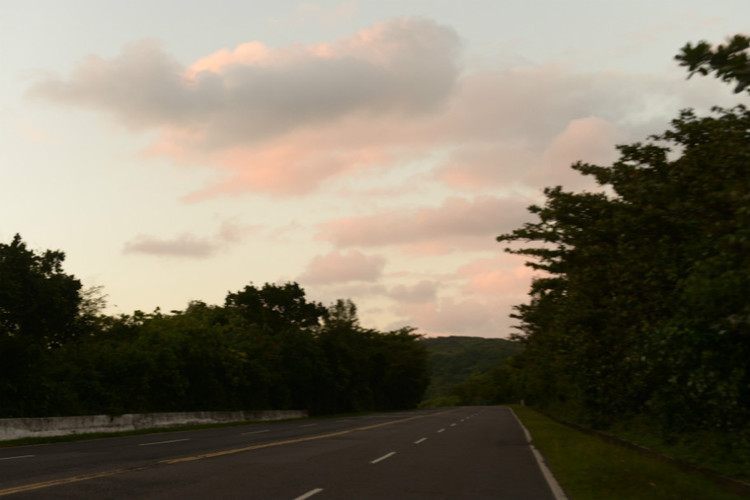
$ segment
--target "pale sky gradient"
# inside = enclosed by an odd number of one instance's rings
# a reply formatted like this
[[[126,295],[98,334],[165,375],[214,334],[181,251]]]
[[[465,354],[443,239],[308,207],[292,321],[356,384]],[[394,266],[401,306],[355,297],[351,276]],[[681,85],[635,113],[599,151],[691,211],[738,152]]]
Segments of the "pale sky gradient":
[[[687,41],[721,42],[729,35],[750,31],[749,0],[694,1],[526,0],[233,1],[149,0],[0,0],[0,44],[3,64],[0,85],[0,241],[8,243],[17,232],[36,250],[59,249],[67,253],[65,268],[88,286],[103,286],[112,314],[185,308],[191,299],[221,305],[227,293],[252,283],[299,281],[311,299],[328,304],[342,297],[355,301],[364,325],[384,330],[410,324],[426,335],[509,336],[511,306],[525,301],[531,274],[520,258],[506,254],[494,238],[530,220],[525,207],[540,200],[543,187],[561,184],[573,190],[592,186],[568,168],[577,159],[606,165],[616,159],[615,145],[637,141],[664,130],[680,109],[748,102],[712,78],[686,78],[672,58]]]

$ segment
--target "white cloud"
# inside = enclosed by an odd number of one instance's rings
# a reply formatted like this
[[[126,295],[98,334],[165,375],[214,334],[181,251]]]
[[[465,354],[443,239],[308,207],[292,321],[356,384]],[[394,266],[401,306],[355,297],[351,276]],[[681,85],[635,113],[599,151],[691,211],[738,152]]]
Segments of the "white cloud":
[[[473,335],[489,337],[508,337],[513,331],[511,325],[515,323],[506,316],[510,309],[510,304],[476,299],[449,299],[419,304],[402,304],[399,308],[399,312],[405,317],[403,324],[418,325],[419,329],[432,336],[449,335]]]
[[[217,243],[205,238],[199,238],[186,233],[170,239],[164,239],[156,237],[144,235],[140,235],[125,244],[124,249],[124,253],[129,254],[145,254],[159,256],[203,258],[211,256],[218,251],[219,247]]]
[[[388,295],[392,298],[401,303],[413,303],[418,304],[433,301],[435,300],[438,287],[436,282],[429,280],[423,280],[412,286],[404,285],[398,285],[392,288],[388,291]]]
[[[351,113],[362,113],[367,116],[424,114],[441,105],[451,93],[458,74],[457,57],[460,45],[458,37],[451,29],[426,20],[409,18],[381,23],[338,42],[270,49],[259,42],[243,44],[233,51],[223,50],[201,59],[190,67],[184,67],[152,40],[144,40],[127,46],[119,56],[109,61],[93,55],[81,62],[68,79],[52,78],[34,85],[33,94],[69,104],[89,106],[110,113],[123,122],[134,127],[176,127],[186,131],[205,148],[251,145],[300,127],[329,123]]]
[[[123,252],[127,254],[142,254],[165,257],[208,258],[231,245],[240,243],[249,233],[258,230],[259,226],[242,225],[224,220],[213,237],[199,237],[189,233],[184,233],[172,238],[165,238],[140,234],[124,244]]]
[[[449,188],[490,190],[494,188],[539,189],[552,182],[579,188],[582,177],[568,168],[576,160],[609,161],[615,153],[613,140],[639,140],[661,127],[694,97],[684,81],[673,76],[628,75],[612,71],[579,72],[558,64],[501,69],[464,69],[460,38],[452,29],[421,18],[403,18],[379,23],[334,42],[271,47],[254,40],[204,56],[190,65],[181,64],[152,40],[133,43],[112,59],[91,56],[80,63],[67,78],[49,78],[36,84],[30,93],[57,102],[97,109],[132,127],[155,129],[159,137],[145,150],[152,155],[164,156],[179,164],[220,168],[219,181],[197,189],[185,199],[193,202],[217,196],[260,192],[278,195],[303,195],[317,190],[324,182],[368,169],[396,169],[432,158],[437,150],[448,154],[431,174]]]

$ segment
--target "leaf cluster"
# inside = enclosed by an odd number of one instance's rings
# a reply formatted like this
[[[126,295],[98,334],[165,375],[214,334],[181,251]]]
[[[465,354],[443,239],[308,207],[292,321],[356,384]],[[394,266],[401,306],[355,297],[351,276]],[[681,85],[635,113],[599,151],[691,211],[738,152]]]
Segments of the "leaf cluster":
[[[720,44],[714,48],[706,40],[693,45],[689,43],[685,45],[675,59],[679,61],[681,66],[687,66],[689,73],[689,77],[695,74],[706,75],[714,72],[716,77],[726,82],[735,82],[734,92],[739,93],[746,90],[750,92],[750,37],[738,34],[728,40],[725,45]]]

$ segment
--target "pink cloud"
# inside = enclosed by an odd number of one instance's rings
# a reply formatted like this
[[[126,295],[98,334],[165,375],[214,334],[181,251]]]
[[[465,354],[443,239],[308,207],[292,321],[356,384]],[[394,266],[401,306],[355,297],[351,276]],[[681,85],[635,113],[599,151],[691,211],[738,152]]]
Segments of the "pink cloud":
[[[403,323],[418,326],[419,330],[431,336],[470,334],[487,337],[508,337],[513,331],[511,326],[515,322],[508,317],[511,305],[473,299],[459,300],[446,299],[439,301],[417,304],[404,303],[399,306],[399,311],[404,317]]]
[[[449,185],[460,187],[480,188],[489,185],[499,185],[520,187],[525,185],[546,186],[562,184],[571,189],[583,188],[582,182],[589,186],[578,172],[569,167],[578,161],[604,165],[609,164],[617,158],[616,144],[625,140],[624,134],[611,122],[595,116],[571,119],[563,130],[543,144],[530,144],[528,140],[508,140],[491,143],[470,143],[454,151],[447,162],[443,164],[437,172],[437,177]]]
[[[569,167],[578,160],[606,164],[618,157],[615,144],[639,139],[662,128],[669,115],[693,99],[687,86],[677,87],[671,76],[627,75],[614,72],[575,73],[561,66],[547,65],[536,67],[515,68],[503,71],[481,71],[462,75],[458,91],[443,114],[432,123],[434,137],[444,137],[442,145],[449,145],[447,158],[435,169],[435,177],[451,187],[468,188],[543,186],[558,184],[579,189],[580,175]],[[661,113],[663,117],[653,121]]]
[[[563,131],[557,135],[548,146],[545,153],[561,163],[568,165],[580,160],[585,162],[604,163],[612,161],[616,151],[614,146],[618,138],[616,126],[611,122],[596,116],[590,116],[571,120]]]
[[[549,143],[542,156],[542,168],[529,176],[529,183],[549,185],[562,184],[569,188],[581,189],[585,185],[594,185],[592,180],[587,181],[578,173],[573,171],[568,167],[578,161],[602,165],[610,164],[616,160],[619,154],[615,146],[623,139],[623,135],[612,122],[594,116],[571,120],[566,128]]]
[[[506,230],[512,230],[528,218],[527,203],[514,199],[506,199],[487,196],[483,196],[470,200],[459,198],[447,198],[440,207],[394,211],[368,216],[341,218],[322,224],[317,235],[317,239],[330,242],[340,248],[354,246],[413,245],[412,249],[432,253],[443,253],[451,249],[475,244],[477,239],[484,241],[490,246],[497,235]]]
[[[414,326],[429,335],[469,334],[493,337],[506,337],[512,332],[515,321],[509,317],[513,306],[526,302],[529,284],[533,275],[530,269],[523,265],[524,257],[501,253],[493,257],[477,259],[462,265],[457,270],[427,274],[402,271],[376,276],[377,282],[384,281],[385,285],[373,282],[348,280],[365,266],[341,264],[346,253],[334,252],[326,256],[321,256],[311,263],[310,270],[315,262],[326,263],[318,268],[320,278],[315,288],[316,300],[330,302],[341,297],[349,297],[375,318],[400,318],[378,328],[395,328],[405,325]],[[396,278],[403,284],[393,286],[386,283]],[[356,252],[352,261],[359,261],[363,257]],[[350,266],[356,270],[351,274],[344,272]],[[342,277],[334,276],[338,272],[342,273]],[[315,275],[306,278],[315,280]]]
[[[614,161],[618,155],[616,144],[627,139],[625,132],[619,130],[614,123],[596,116],[589,116],[569,120],[558,133],[537,144],[530,141],[536,136],[532,133],[525,139],[509,139],[493,142],[469,142],[453,151],[449,158],[436,172],[436,176],[446,184],[457,187],[479,188],[489,185],[522,187],[527,186],[547,186],[560,184],[572,189],[582,188],[581,182],[588,184],[579,173],[569,167],[578,161],[606,165]]]
[[[382,150],[363,148],[332,152],[311,137],[301,137],[305,134],[293,134],[283,140],[268,142],[264,148],[256,149],[234,148],[219,151],[210,155],[211,162],[222,165],[231,175],[225,180],[195,191],[184,198],[188,201],[198,201],[222,194],[237,195],[250,191],[286,195],[295,195],[307,193],[314,190],[328,178],[386,161]]]
[[[356,250],[351,250],[344,252],[335,251],[323,256],[316,256],[310,263],[307,269],[299,278],[303,283],[318,284],[343,283],[353,281],[376,281],[380,276],[385,265],[385,259],[381,256],[368,256]]]
[[[454,286],[459,286],[462,293],[443,296],[438,296],[437,281],[424,280],[412,286],[405,286],[389,289],[388,297],[396,301],[393,312],[402,318],[401,323],[414,325],[429,335],[458,335],[470,333],[490,337],[506,337],[514,331],[513,327],[517,322],[509,316],[513,306],[526,302],[530,284],[535,272],[523,264],[525,257],[501,253],[494,257],[477,259],[461,266],[453,273],[442,277],[440,283],[445,284],[447,290]],[[418,300],[408,300],[412,292]]]
[[[475,294],[500,297],[507,296],[523,298],[528,291],[532,278],[536,275],[532,269],[525,265],[521,264],[509,269],[505,268],[491,268],[469,273],[466,269],[473,265],[471,264],[458,272],[461,273],[466,273],[468,280],[464,286],[465,291]]]
[[[489,186],[512,186],[516,187],[522,184],[522,179],[538,162],[538,156],[535,152],[535,146],[519,139],[519,141],[505,141],[469,143],[453,150],[449,157],[436,171],[436,177],[449,186],[462,188],[479,189]]]
[[[157,42],[143,41],[125,47],[119,56],[109,59],[93,56],[82,61],[67,78],[49,78],[34,85],[30,94],[60,103],[96,109],[135,129],[155,129],[159,137],[145,150],[146,154],[165,156],[180,164],[218,167],[220,179],[186,196],[189,201],[248,192],[294,195],[309,193],[328,181],[367,169],[404,167],[409,161],[431,159],[437,150],[447,154],[445,161],[437,161],[432,176],[452,188],[541,187],[551,182],[572,183],[581,177],[568,166],[578,159],[608,160],[614,150],[612,139],[646,136],[644,117],[660,112],[653,107],[680,109],[689,88],[677,93],[671,80],[643,75],[628,76],[612,72],[576,73],[556,65],[495,70],[463,71],[460,38],[452,29],[424,19],[406,18],[379,23],[337,41],[274,48],[255,40],[222,50],[185,65],[163,50]]]
[[[234,65],[253,65],[261,63],[271,57],[271,50],[258,40],[241,44],[233,50],[226,49],[222,49],[208,56],[201,58],[189,66],[185,72],[185,76],[191,80],[195,80],[199,73],[203,71],[215,73],[219,73],[223,67]]]

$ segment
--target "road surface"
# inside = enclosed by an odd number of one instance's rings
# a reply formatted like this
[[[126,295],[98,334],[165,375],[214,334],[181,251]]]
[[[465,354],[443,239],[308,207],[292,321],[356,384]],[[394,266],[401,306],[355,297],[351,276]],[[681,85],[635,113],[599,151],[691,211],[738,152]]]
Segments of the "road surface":
[[[509,409],[501,407],[465,407],[457,408],[394,413],[345,418],[312,419],[194,431],[175,432],[0,449],[0,497],[16,500],[43,499],[174,499],[353,500],[434,500],[439,499],[546,500],[555,498],[527,442],[524,432]]]

